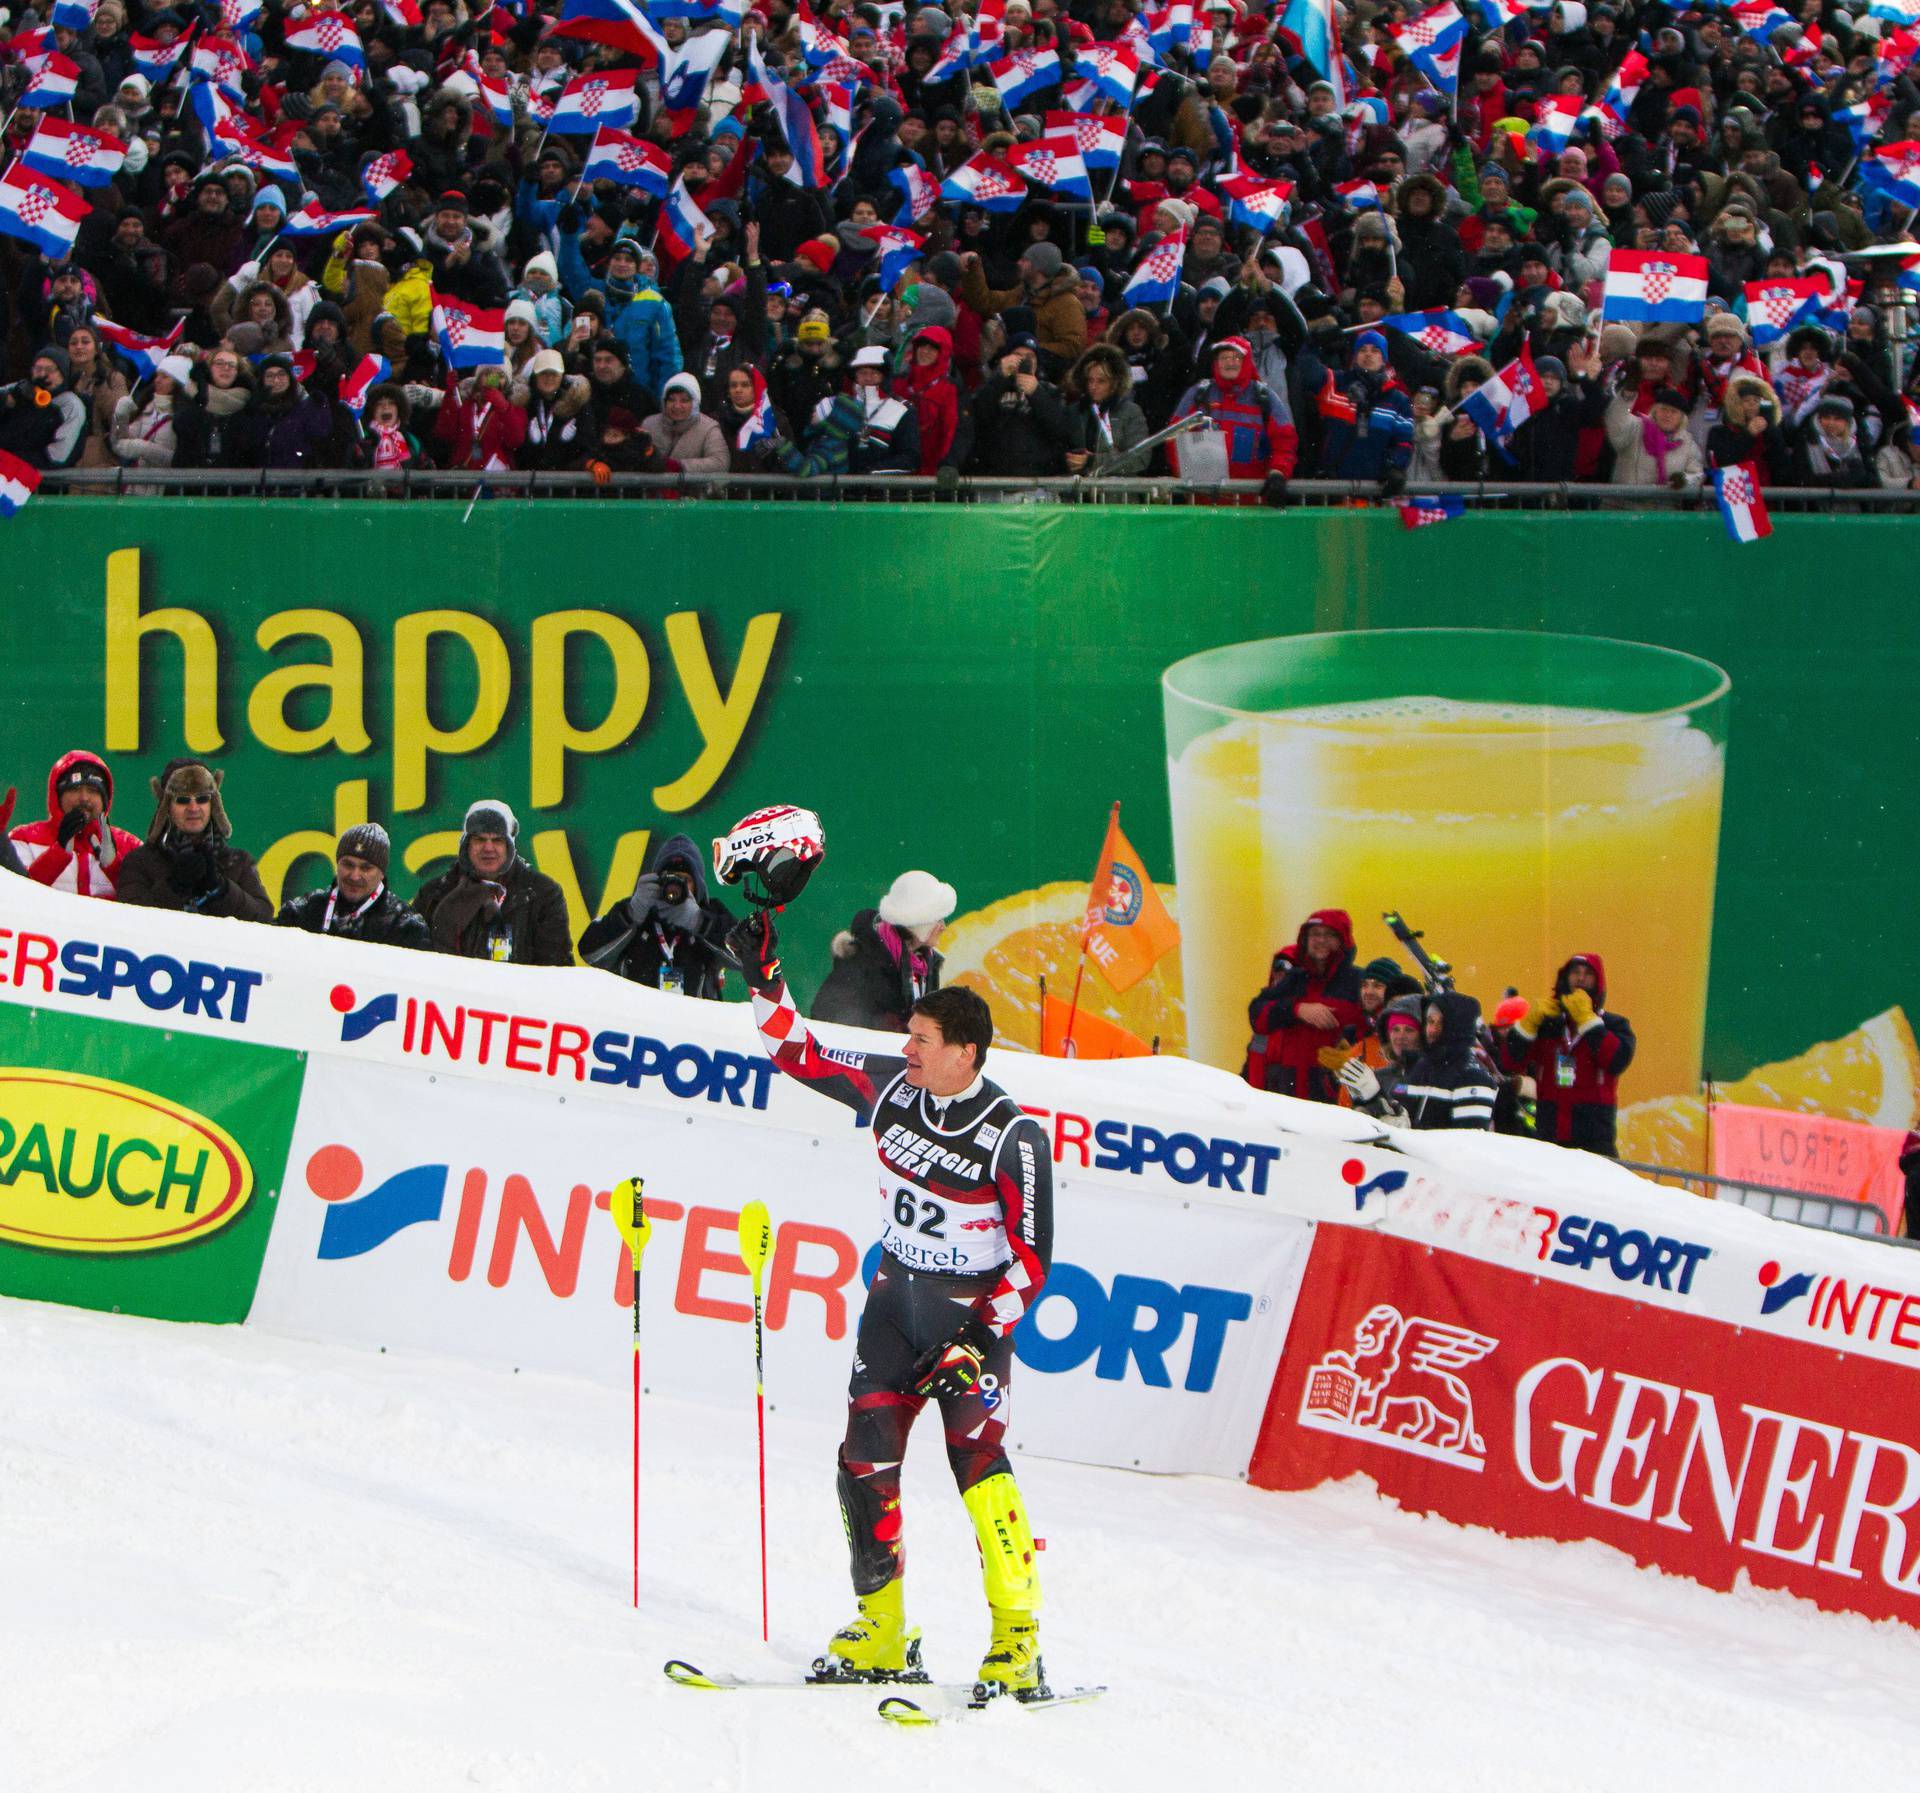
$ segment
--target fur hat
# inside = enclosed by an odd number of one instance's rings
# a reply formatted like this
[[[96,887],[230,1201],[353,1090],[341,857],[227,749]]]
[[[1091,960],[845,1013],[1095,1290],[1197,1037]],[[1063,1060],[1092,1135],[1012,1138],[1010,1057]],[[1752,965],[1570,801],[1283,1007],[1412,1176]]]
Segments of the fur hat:
[[[467,838],[477,833],[501,834],[511,843],[517,841],[518,822],[510,807],[502,800],[482,798],[471,804],[465,814],[461,833],[463,846]]]
[[[949,918],[958,904],[955,888],[922,870],[910,870],[898,875],[878,905],[879,918],[895,927],[910,930],[920,929]]]
[[[156,802],[156,809],[146,837],[149,842],[158,842],[170,826],[169,800],[183,795],[198,794],[208,797],[210,809],[208,831],[221,841],[231,837],[231,824],[220,793],[225,771],[220,768],[210,768],[199,758],[184,756],[169,761],[158,776],[150,779],[150,786]]]

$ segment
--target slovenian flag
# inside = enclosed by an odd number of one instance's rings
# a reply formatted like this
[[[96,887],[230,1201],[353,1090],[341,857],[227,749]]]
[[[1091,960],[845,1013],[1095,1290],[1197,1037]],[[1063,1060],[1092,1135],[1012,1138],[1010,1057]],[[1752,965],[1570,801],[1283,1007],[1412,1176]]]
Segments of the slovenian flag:
[[[1523,342],[1520,356],[1461,401],[1456,411],[1471,418],[1489,442],[1510,461],[1507,445],[1520,425],[1547,404],[1547,396],[1533,362],[1530,347]]]
[[[361,174],[363,190],[376,205],[406,182],[413,172],[412,160],[405,150],[396,149],[377,156],[367,163]]]
[[[638,0],[564,0],[556,22],[549,28],[548,35],[605,44],[641,58],[646,67],[656,66],[669,52],[664,37]]]
[[[475,307],[438,290],[432,292],[431,324],[450,369],[465,370],[495,365],[503,360],[505,351],[505,311]]]
[[[27,167],[50,177],[88,187],[108,185],[123,165],[127,144],[106,131],[43,115],[22,157]]]
[[[1331,0],[1291,0],[1283,19],[1283,28],[1292,33],[1300,43],[1307,60],[1333,86],[1336,108],[1344,108],[1347,98],[1345,58],[1339,53],[1337,32],[1334,25]]]
[[[348,16],[338,11],[327,10],[311,14],[298,26],[285,32],[284,41],[287,47],[345,63],[357,70],[364,70],[365,62],[361,41]]]
[[[548,127],[552,134],[593,136],[602,124],[623,128],[632,124],[638,107],[635,90],[636,70],[614,71],[603,70],[574,77],[566,85],[554,107]]]
[[[174,349],[184,329],[185,318],[178,320],[169,334],[163,337],[146,336],[96,314],[92,320],[96,334],[135,368],[140,379],[151,378],[158,369],[160,361]]]
[[[1090,171],[1117,170],[1125,146],[1127,130],[1125,117],[1121,115],[1098,115],[1081,112],[1049,110],[1045,115],[1045,139],[1055,150],[1078,154]]]
[[[678,51],[670,50],[660,69],[660,99],[677,133],[689,129],[714,71],[732,41],[725,32],[701,32],[688,37]],[[631,122],[631,116],[607,121],[625,126]]]
[[[390,364],[385,356],[370,352],[341,382],[339,388],[339,400],[357,417],[363,416],[370,388],[389,377]]]
[[[81,221],[93,208],[85,201],[15,163],[0,174],[0,232],[35,244],[51,261],[63,258],[72,249]]]
[[[1143,258],[1124,288],[1123,298],[1129,306],[1143,306],[1171,301],[1179,290],[1184,256],[1187,244],[1187,230],[1183,226],[1164,238]]]
[[[879,251],[878,275],[882,293],[891,293],[900,277],[923,254],[926,238],[898,225],[877,225],[863,228],[860,233],[875,243]]]
[[[664,261],[674,267],[704,245],[713,233],[713,226],[686,187],[683,175],[673,183],[659,219],[656,246]]]
[[[977,206],[991,214],[1009,214],[1019,210],[1026,201],[1028,190],[1016,169],[1001,158],[985,151],[977,153],[948,176],[941,189],[941,199],[950,204]]]
[[[1398,507],[1403,528],[1415,529],[1456,520],[1463,515],[1466,507],[1464,498],[1455,496],[1423,496],[1400,499]]]
[[[1610,252],[1604,284],[1603,315],[1607,322],[1699,322],[1704,318],[1709,272],[1706,257],[1655,251],[1638,251],[1615,247]]]
[[[1284,217],[1293,186],[1290,182],[1263,179],[1243,173],[1221,178],[1217,183],[1219,191],[1230,200],[1229,222],[1251,227],[1263,235],[1279,227]]]
[[[1086,166],[1077,153],[1067,149],[1065,145],[1055,148],[1044,138],[1037,142],[1016,145],[1008,151],[1007,161],[1028,179],[1054,191],[1063,192],[1090,202],[1092,198],[1091,182]]]
[[[1751,462],[1713,468],[1711,477],[1716,500],[1730,536],[1738,543],[1753,543],[1771,534],[1771,523],[1761,492],[1756,466]]]
[[[1467,23],[1454,0],[1446,0],[1420,13],[1395,33],[1396,42],[1416,67],[1439,91],[1451,98],[1457,89],[1461,52],[1467,33]]]
[[[48,110],[70,104],[77,93],[80,72],[77,64],[56,51],[48,56],[17,103],[17,108]]]
[[[1435,309],[1417,313],[1391,315],[1379,320],[1379,327],[1392,327],[1417,342],[1430,353],[1453,357],[1475,346],[1478,341],[1462,316],[1449,309]]]
[[[672,166],[670,156],[649,142],[604,125],[596,134],[581,171],[581,181],[611,180],[623,186],[644,191],[656,198],[665,198],[670,182]]]
[[[1023,100],[1060,84],[1060,60],[1056,49],[1048,48],[1017,51],[1005,58],[988,64],[987,69],[1006,109],[1011,113]]]
[[[37,490],[42,477],[40,472],[10,453],[0,450],[0,518],[11,518],[21,510]]]

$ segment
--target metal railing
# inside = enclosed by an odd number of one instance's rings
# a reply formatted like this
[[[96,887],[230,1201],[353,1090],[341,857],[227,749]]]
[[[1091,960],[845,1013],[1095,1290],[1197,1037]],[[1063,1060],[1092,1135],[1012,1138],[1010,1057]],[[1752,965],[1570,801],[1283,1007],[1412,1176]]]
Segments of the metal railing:
[[[825,476],[805,479],[775,474],[614,474],[603,485],[585,472],[503,472],[287,470],[191,470],[116,467],[44,474],[41,494],[424,500],[467,503],[505,499],[619,500],[676,498],[727,501],[933,503],[1069,503],[1212,506],[1226,499],[1255,504],[1263,487],[1255,481],[1197,484],[1173,478],[1001,478],[966,476],[944,491],[935,478],[898,474]],[[1407,486],[1406,496],[1456,496],[1469,500],[1475,510],[1517,511],[1712,510],[1710,490],[1675,491],[1672,487],[1577,484],[1421,482]],[[1920,492],[1903,488],[1837,492],[1816,488],[1774,487],[1764,492],[1770,511],[1920,511]],[[1287,486],[1286,508],[1376,508],[1393,504],[1376,482],[1299,479]]]
[[[1920,1249],[1920,1241],[1889,1234],[1885,1213],[1874,1204],[1747,1181],[1623,1160],[1622,1167],[1657,1181],[1673,1181],[1696,1186],[1713,1199],[1731,1202],[1790,1223],[1874,1239],[1883,1243]]]

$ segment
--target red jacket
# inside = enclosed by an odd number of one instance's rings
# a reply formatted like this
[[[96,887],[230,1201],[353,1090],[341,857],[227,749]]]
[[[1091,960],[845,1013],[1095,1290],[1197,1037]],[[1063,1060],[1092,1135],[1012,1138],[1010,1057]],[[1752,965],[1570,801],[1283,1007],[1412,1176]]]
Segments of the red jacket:
[[[127,855],[141,845],[140,838],[111,824],[110,815],[113,788],[111,772],[99,756],[84,750],[72,750],[55,761],[48,775],[47,820],[25,824],[10,831],[27,877],[52,888],[109,900],[115,896],[119,870]],[[102,817],[68,847],[60,846],[58,837],[62,818],[58,797],[58,782],[77,762],[97,765],[106,782],[106,804]]]
[[[434,436],[451,447],[450,464],[453,469],[491,470],[515,468],[517,451],[526,438],[526,413],[509,401],[502,390],[471,385],[464,397],[452,377],[435,421]]]
[[[1204,409],[1227,439],[1228,478],[1261,480],[1273,471],[1290,478],[1297,458],[1297,435],[1284,394],[1254,379],[1252,348],[1243,337],[1228,337],[1213,345],[1215,355],[1224,347],[1237,347],[1241,353],[1240,376],[1228,386],[1216,373],[1188,390],[1173,413],[1173,422]],[[1168,457],[1177,477],[1182,473],[1180,439],[1168,442]]]
[[[1347,1029],[1360,1030],[1366,1026],[1350,918],[1344,909],[1315,910],[1302,925],[1296,943],[1275,955],[1268,985],[1248,1006],[1253,1034],[1243,1075],[1254,1087],[1334,1104],[1340,1088],[1332,1072],[1319,1062],[1320,1049],[1338,1043]],[[1331,927],[1340,938],[1341,948],[1324,971],[1316,972],[1306,954],[1306,930],[1315,925]],[[1301,1003],[1320,1003],[1332,1011],[1338,1027],[1330,1032],[1294,1019]]]
[[[1606,984],[1604,962],[1597,953],[1570,956],[1557,973],[1554,992],[1563,1002],[1570,988],[1568,974],[1573,965],[1583,962],[1593,970],[1597,987],[1591,994],[1595,1016],[1584,1028],[1576,1029],[1565,1015],[1544,1022],[1537,1037],[1526,1034],[1523,1021],[1498,1038],[1502,1070],[1532,1076],[1536,1087],[1536,1133],[1541,1139],[1614,1156],[1619,1076],[1631,1065],[1636,1043],[1632,1028],[1623,1017],[1605,1012]]]
[[[917,332],[909,345],[908,367],[891,381],[891,396],[910,404],[917,420],[920,449],[919,473],[927,477],[935,474],[954,443],[958,425],[959,394],[950,373],[954,340],[945,326],[931,325]],[[921,340],[934,344],[941,353],[931,368],[921,368],[914,358],[914,349]]]

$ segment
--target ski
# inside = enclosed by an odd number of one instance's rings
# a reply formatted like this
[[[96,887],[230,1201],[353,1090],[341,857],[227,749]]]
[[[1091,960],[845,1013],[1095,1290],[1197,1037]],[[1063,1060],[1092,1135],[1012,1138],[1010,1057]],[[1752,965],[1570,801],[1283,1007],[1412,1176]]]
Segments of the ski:
[[[908,1686],[927,1693],[971,1693],[971,1683],[937,1684],[923,1670],[906,1672],[887,1681],[794,1673],[789,1676],[744,1677],[723,1671],[709,1671],[683,1659],[671,1659],[662,1665],[666,1677],[679,1686],[716,1691],[810,1691],[825,1688],[849,1688],[870,1691],[889,1686]]]
[[[882,1699],[877,1708],[879,1716],[897,1725],[910,1727],[934,1725],[959,1719],[1004,1706],[1009,1706],[1032,1712],[1095,1699],[1106,1692],[1105,1686],[1079,1686],[1041,1692],[1026,1698],[1015,1696],[985,1696],[977,1683],[963,1703],[932,1711],[905,1696],[893,1695]]]

